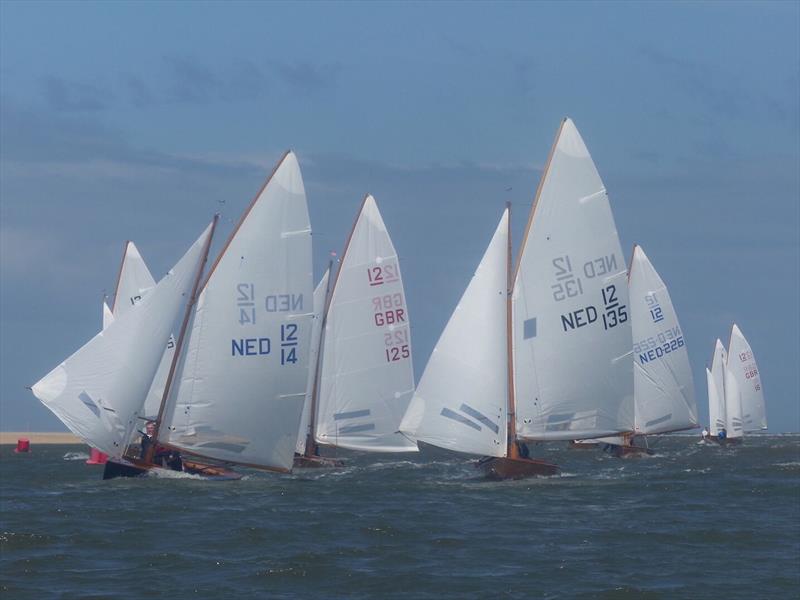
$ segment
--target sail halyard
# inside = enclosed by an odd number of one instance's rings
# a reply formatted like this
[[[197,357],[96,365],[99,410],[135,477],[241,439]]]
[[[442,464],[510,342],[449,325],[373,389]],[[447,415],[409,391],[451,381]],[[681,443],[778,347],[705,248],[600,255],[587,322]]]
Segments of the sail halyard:
[[[172,387],[172,383],[177,364],[180,357],[189,321],[197,298],[198,290],[214,234],[219,218],[219,214],[215,214],[211,225],[211,229],[203,250],[203,257],[198,266],[197,272],[190,296],[185,308],[184,315],[176,346],[170,366],[157,416],[155,422],[155,428],[153,438],[153,442],[148,449],[145,459],[149,464],[153,462],[154,454],[158,443],[161,424],[163,419],[167,401]]]
[[[330,274],[333,267],[333,259],[328,264],[325,298],[321,316],[319,340],[317,346],[317,353],[315,358],[314,371],[311,395],[311,402],[309,408],[309,420],[304,452],[304,456],[309,458],[318,455],[318,448],[319,446],[315,440],[317,417],[317,410],[319,387],[319,382],[322,352],[324,347],[325,329],[332,290]]]

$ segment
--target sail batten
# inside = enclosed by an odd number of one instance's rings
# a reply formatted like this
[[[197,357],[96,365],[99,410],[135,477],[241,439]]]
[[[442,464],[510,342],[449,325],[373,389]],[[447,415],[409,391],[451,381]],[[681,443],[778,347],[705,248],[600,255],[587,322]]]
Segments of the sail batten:
[[[517,266],[512,294],[514,383],[517,437],[528,440],[567,440],[605,436],[634,430],[632,341],[626,267],[605,188],[583,141],[571,120],[565,119],[560,128],[535,198]]]

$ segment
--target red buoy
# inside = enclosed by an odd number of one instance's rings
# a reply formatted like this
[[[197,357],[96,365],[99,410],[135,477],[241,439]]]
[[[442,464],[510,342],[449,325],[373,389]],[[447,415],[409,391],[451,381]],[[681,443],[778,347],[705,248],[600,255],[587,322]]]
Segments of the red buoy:
[[[108,459],[108,455],[102,452],[95,448],[92,448],[90,458],[86,460],[86,464],[93,465],[101,465],[106,463]]]
[[[30,442],[28,438],[18,438],[17,445],[15,449],[15,453],[28,453],[30,450]]]

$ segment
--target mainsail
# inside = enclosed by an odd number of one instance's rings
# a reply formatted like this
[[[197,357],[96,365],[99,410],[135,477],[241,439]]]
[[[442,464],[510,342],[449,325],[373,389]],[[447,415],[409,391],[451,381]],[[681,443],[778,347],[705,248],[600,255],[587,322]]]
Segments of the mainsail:
[[[107,304],[104,303],[104,328],[107,319],[113,320],[125,314],[140,302],[149,291],[156,285],[155,281],[139,251],[132,241],[126,241],[117,281],[112,307],[109,314],[106,314]],[[175,343],[174,336],[170,336],[157,371],[145,402],[142,416],[153,419],[158,412],[163,394],[168,372],[174,355]]]
[[[308,375],[305,398],[295,452],[302,455],[305,451],[307,439],[309,434],[309,419],[314,388],[319,369],[319,355],[323,316],[327,302],[331,267],[328,267],[314,291],[313,298],[313,317],[311,338],[310,342]]]
[[[32,391],[70,430],[93,447],[111,456],[120,458],[141,414],[144,399],[154,377],[173,325],[207,254],[212,229],[211,224],[181,259],[136,308],[117,318],[81,348],[33,386]]]
[[[507,269],[509,213],[506,209],[476,271],[454,311],[435,347],[399,429],[414,439],[459,452],[478,455],[505,457],[507,450],[507,405],[508,399],[506,310],[508,287]]]
[[[632,343],[626,267],[606,191],[585,144],[571,120],[565,118],[557,135],[532,208],[526,233],[520,252],[513,289],[513,362],[517,436],[524,439],[543,440],[570,440],[605,436],[634,430]]]
[[[727,360],[727,354],[721,341],[717,338],[716,342],[710,370],[709,374],[710,376],[708,387],[709,407],[709,414],[710,420],[709,429],[711,436],[717,436],[722,428],[727,429],[726,422],[727,422],[726,413],[725,367]]]
[[[767,429],[767,423],[764,398],[760,375],[753,351],[738,326],[734,324],[732,328],[728,350],[727,365],[733,376],[738,388],[742,413],[743,428],[745,432]]]
[[[637,245],[633,250],[629,280],[633,341],[635,416],[635,432],[642,434],[652,434],[687,429],[697,425],[697,412],[693,380],[683,333],[666,286],[641,247]]]
[[[177,369],[164,410],[160,439],[186,452],[214,459],[284,472],[291,468],[305,393],[313,312],[313,287],[311,257],[311,231],[303,182],[295,154],[288,152],[249,206],[210,271],[200,291],[185,343],[181,347]]]
[[[398,257],[374,198],[366,195],[343,255],[330,298],[324,327],[315,429],[316,443],[366,451],[389,452],[417,451],[416,444],[397,431],[414,390],[410,324]]]

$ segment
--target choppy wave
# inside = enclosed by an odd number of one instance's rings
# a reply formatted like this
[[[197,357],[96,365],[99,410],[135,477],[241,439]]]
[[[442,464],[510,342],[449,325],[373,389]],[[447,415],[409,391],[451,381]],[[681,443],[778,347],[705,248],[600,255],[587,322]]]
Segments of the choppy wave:
[[[68,461],[85,461],[89,459],[89,454],[82,452],[69,452],[63,455],[63,460]]]

